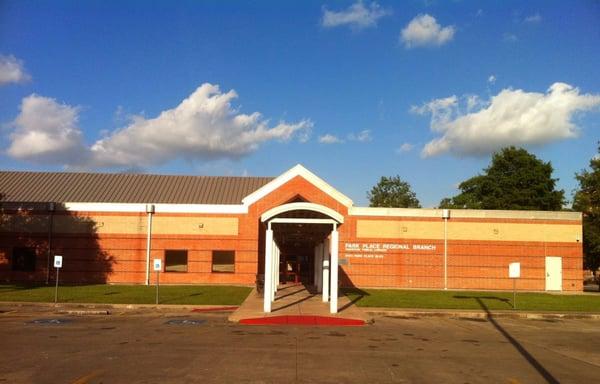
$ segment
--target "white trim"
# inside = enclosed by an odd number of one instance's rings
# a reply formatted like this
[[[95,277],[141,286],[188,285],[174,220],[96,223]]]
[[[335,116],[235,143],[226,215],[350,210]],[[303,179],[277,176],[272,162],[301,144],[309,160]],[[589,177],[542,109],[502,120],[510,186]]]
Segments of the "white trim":
[[[230,205],[208,204],[154,204],[156,213],[213,213],[236,214],[244,214],[248,212],[248,207],[243,205]],[[146,204],[124,203],[74,203],[68,202],[63,205],[65,210],[70,211],[108,212],[137,212],[146,213]]]
[[[349,211],[349,215],[356,216],[377,216],[400,217],[442,217],[442,210],[440,209],[407,208],[397,208],[375,207],[350,207]]]
[[[321,213],[330,217],[340,223],[344,223],[344,216],[330,208],[318,204],[302,202],[297,203],[290,203],[277,206],[267,211],[261,215],[261,221],[263,222],[267,221],[277,215],[286,212],[296,210],[305,210],[317,212]]]
[[[581,220],[582,216],[581,212],[545,211],[528,211],[506,210],[482,210],[460,209],[451,209],[451,218],[458,218],[493,219],[517,219],[540,220]],[[373,216],[396,217],[419,217],[442,218],[444,209],[412,208],[396,208],[374,207],[349,207],[349,215],[354,216]]]
[[[167,213],[219,213],[242,214],[248,213],[248,207],[243,205],[236,205],[202,204],[155,204],[156,212]]]
[[[320,178],[299,164],[298,164],[273,180],[249,195],[242,200],[243,204],[249,206],[272,192],[297,176],[300,176],[327,194],[347,207],[351,206],[353,203],[351,199],[340,192]]]
[[[335,220],[331,219],[319,219],[297,218],[275,218],[271,220],[270,221],[271,224],[276,223],[290,223],[313,224],[327,224],[334,225],[338,223]]]

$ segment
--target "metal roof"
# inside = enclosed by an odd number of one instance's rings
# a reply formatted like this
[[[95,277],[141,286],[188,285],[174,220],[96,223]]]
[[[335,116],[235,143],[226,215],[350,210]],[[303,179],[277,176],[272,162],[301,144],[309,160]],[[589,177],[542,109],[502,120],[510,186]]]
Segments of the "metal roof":
[[[71,202],[104,203],[153,203],[176,204],[241,204],[243,198],[274,179],[270,177],[240,177],[131,174],[46,172],[0,171],[0,201],[11,202],[53,202],[60,203]]]

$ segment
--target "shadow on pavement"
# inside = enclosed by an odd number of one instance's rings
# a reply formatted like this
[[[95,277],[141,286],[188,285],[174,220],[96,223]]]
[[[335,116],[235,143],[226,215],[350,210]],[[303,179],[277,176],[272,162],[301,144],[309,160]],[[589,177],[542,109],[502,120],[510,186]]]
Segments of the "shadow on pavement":
[[[484,311],[486,312],[488,321],[512,344],[515,348],[529,363],[532,367],[536,369],[541,376],[549,383],[554,384],[559,384],[560,382],[537,360],[507,331],[499,324],[483,301],[482,297],[472,296],[456,296],[457,298],[464,299],[475,299]],[[495,299],[504,301],[509,299],[506,299],[495,297],[484,297],[487,299]]]

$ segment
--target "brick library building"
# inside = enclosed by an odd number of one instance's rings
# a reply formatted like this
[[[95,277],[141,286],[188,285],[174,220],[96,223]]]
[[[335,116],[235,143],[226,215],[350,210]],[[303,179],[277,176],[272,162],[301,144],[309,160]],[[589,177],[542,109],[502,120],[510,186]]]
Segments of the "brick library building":
[[[420,209],[356,207],[352,200],[299,164],[277,177],[222,177],[84,173],[0,172],[0,281],[42,283],[54,280],[53,255],[63,255],[61,282],[70,283],[149,284],[153,260],[162,259],[161,284],[255,285],[258,279],[264,286],[264,310],[269,313],[277,286],[291,282],[309,285],[330,298],[332,312],[337,311],[338,287],[359,287],[501,290],[513,290],[513,280],[509,276],[509,263],[521,264],[516,289],[530,291],[582,291],[582,216],[576,212]]]

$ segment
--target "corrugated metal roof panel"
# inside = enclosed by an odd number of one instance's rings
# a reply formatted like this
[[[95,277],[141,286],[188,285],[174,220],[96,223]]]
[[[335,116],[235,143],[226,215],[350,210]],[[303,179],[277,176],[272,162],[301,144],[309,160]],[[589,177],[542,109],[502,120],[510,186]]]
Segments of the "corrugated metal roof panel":
[[[0,201],[39,202],[89,202],[112,203],[159,203],[182,204],[240,204],[243,198],[266,184],[274,178],[268,177],[175,176],[170,175],[120,174],[4,171],[0,171]]]

